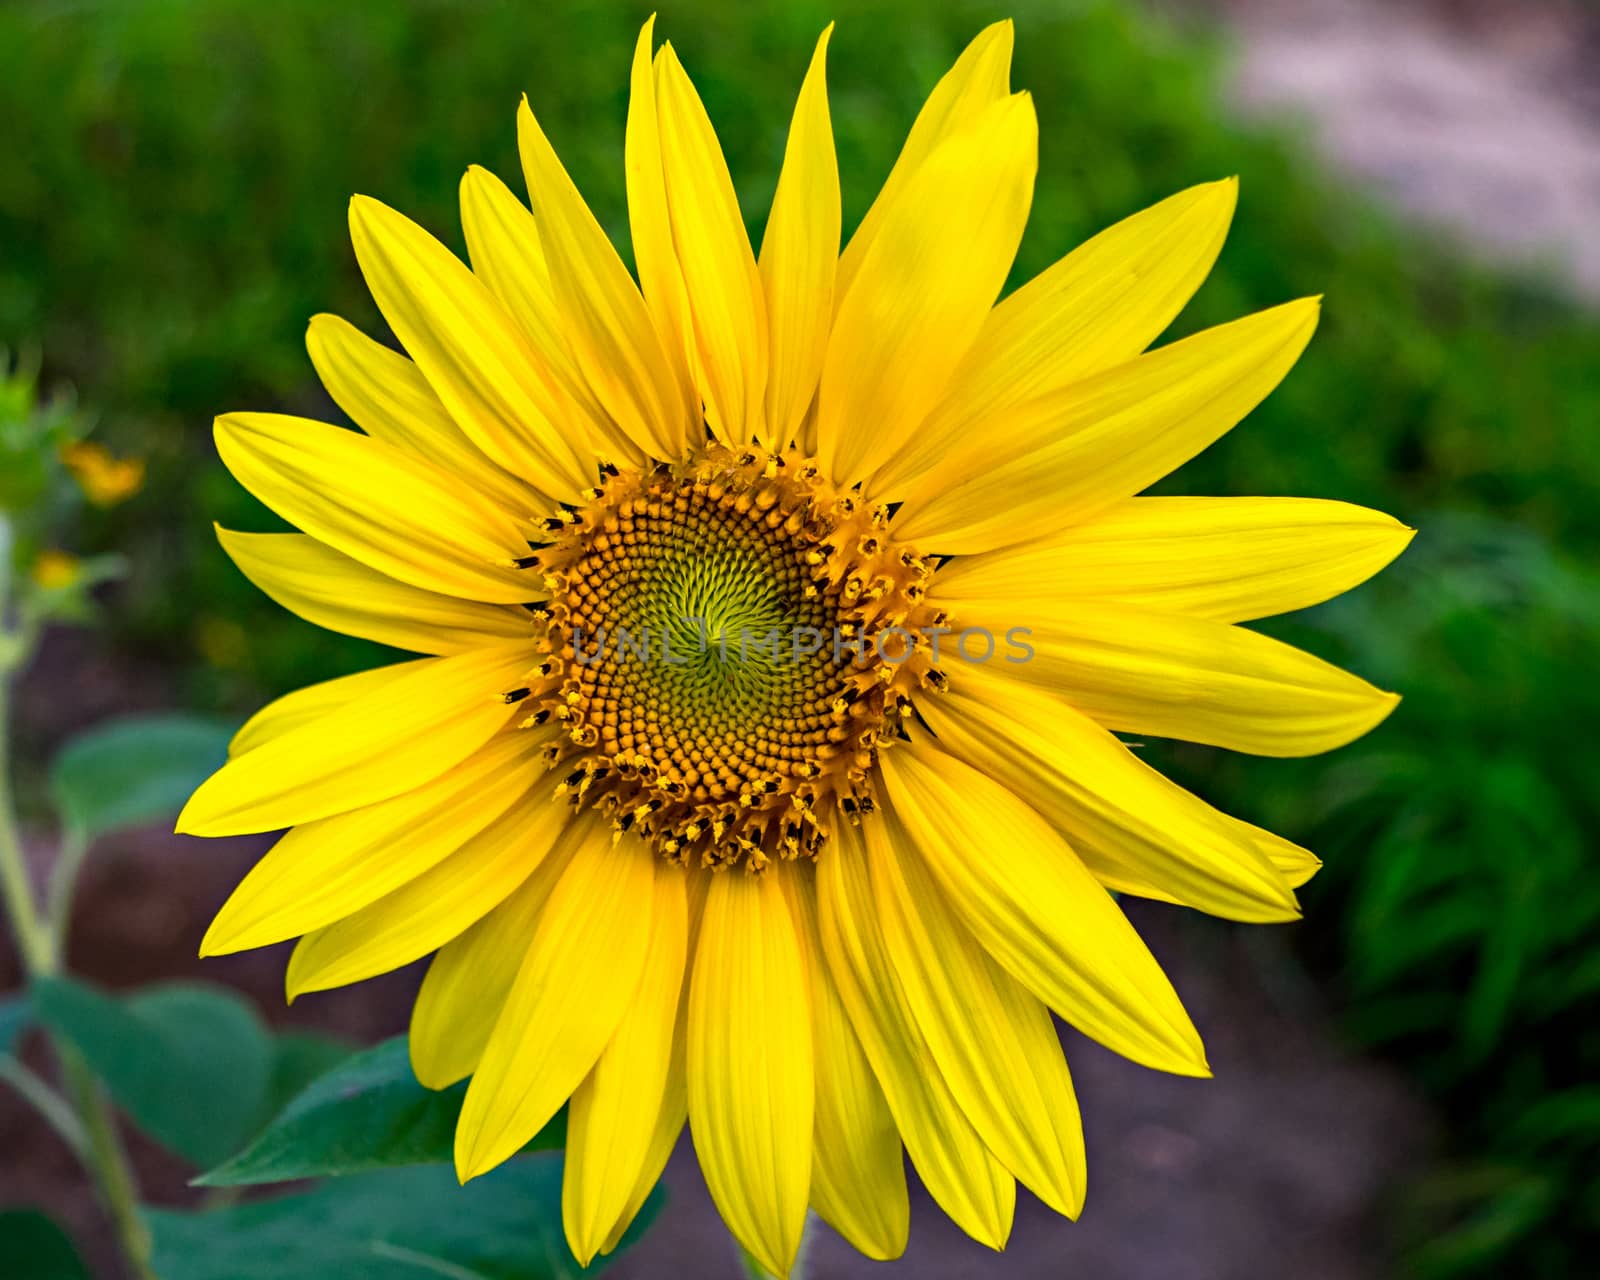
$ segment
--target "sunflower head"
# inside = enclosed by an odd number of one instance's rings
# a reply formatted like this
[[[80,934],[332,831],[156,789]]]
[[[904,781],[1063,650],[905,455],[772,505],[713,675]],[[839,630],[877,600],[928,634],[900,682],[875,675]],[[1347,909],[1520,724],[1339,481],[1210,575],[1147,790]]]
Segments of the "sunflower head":
[[[532,207],[480,168],[461,184],[470,267],[406,217],[366,197],[350,206],[356,256],[403,355],[328,315],[313,319],[307,345],[322,382],[361,431],[260,413],[219,419],[218,448],[234,476],[302,533],[220,535],[229,554],[268,594],[315,623],[423,655],[290,694],[257,714],[179,821],[196,835],[289,829],[221,909],[202,947],[211,954],[299,938],[287,975],[291,995],[360,980],[433,954],[410,1027],[413,1066],[431,1088],[471,1077],[457,1131],[457,1170],[471,1178],[510,1157],[567,1104],[563,1222],[581,1262],[616,1246],[687,1122],[713,1199],[742,1246],[774,1274],[792,1264],[808,1204],[870,1257],[896,1257],[909,1229],[904,1153],[948,1215],[985,1245],[1005,1244],[1019,1181],[1069,1217],[1081,1210],[1086,1176],[1078,1108],[1052,1014],[1141,1064],[1194,1076],[1208,1073],[1199,1033],[1109,891],[1166,900],[1241,921],[1291,920],[1315,857],[1167,782],[1116,735],[1165,736],[1280,757],[1337,747],[1381,721],[1394,696],[1239,624],[1317,602],[1357,584],[1402,550],[1411,532],[1386,516],[1332,501],[1136,496],[1239,422],[1286,375],[1316,327],[1318,300],[1297,300],[1151,350],[1220,251],[1237,193],[1232,180],[1192,187],[1107,229],[1001,300],[1031,201],[1038,147],[1032,99],[1009,89],[1010,23],[981,33],[934,89],[882,191],[844,247],[821,38],[802,85],[759,253],[751,243],[713,127],[677,56],[645,27],[634,56],[625,158],[636,280],[587,208],[525,101],[517,125]]]

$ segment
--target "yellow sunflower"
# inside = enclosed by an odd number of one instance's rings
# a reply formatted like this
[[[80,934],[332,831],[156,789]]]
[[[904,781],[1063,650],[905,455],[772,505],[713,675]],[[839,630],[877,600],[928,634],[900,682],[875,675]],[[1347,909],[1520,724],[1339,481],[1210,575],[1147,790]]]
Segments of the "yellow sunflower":
[[[463,1180],[499,1165],[567,1104],[564,1229],[580,1262],[615,1246],[687,1121],[711,1195],[740,1244],[774,1274],[792,1266],[808,1205],[872,1258],[901,1253],[909,1216],[902,1146],[933,1197],[970,1236],[999,1249],[1011,1226],[1017,1180],[1068,1217],[1084,1203],[1080,1116],[1051,1012],[1138,1063],[1191,1076],[1208,1073],[1199,1035],[1109,890],[1176,902],[1238,921],[1288,920],[1317,861],[1301,848],[1208,806],[1147,767],[1113,732],[1172,737],[1273,756],[1336,748],[1382,720],[1395,697],[1238,623],[1315,603],[1365,580],[1404,548],[1411,531],[1384,515],[1327,500],[1134,497],[1231,428],[1284,377],[1314,330],[1318,301],[1298,300],[1145,353],[1210,270],[1234,210],[1234,181],[1192,187],[1100,234],[996,305],[1027,219],[1037,160],[1034,106],[1009,88],[1010,23],[985,29],[930,94],[880,195],[843,251],[822,38],[800,91],[760,252],[753,251],[712,124],[671,47],[640,33],[626,128],[627,194],[638,284],[585,205],[525,102],[517,123],[532,211],[482,168],[460,187],[470,269],[403,215],[364,197],[350,207],[355,254],[404,357],[330,315],[311,321],[309,353],[330,394],[362,431],[263,413],[220,418],[217,447],[238,481],[304,533],[219,535],[241,570],[275,600],[316,624],[427,656],[293,692],[256,715],[178,827],[206,837],[291,828],[222,907],[202,947],[210,955],[300,938],[288,970],[289,995],[355,982],[433,953],[409,1034],[417,1078],[435,1088],[470,1077],[455,1150]]]

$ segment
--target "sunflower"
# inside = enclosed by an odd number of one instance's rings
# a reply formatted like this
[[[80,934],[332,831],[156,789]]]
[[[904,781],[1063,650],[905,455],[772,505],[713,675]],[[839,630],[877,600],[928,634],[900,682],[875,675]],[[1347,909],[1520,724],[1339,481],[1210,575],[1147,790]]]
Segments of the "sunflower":
[[[1209,1073],[1200,1039],[1171,985],[1120,911],[1116,893],[1167,900],[1240,921],[1288,921],[1316,858],[1170,784],[1115,735],[1157,735],[1280,757],[1328,750],[1372,728],[1397,699],[1239,623],[1309,605],[1352,587],[1399,554],[1411,532],[1385,515],[1331,501],[1133,496],[1231,429],[1286,375],[1317,324],[1317,299],[1292,302],[1146,352],[1209,272],[1236,204],[1233,180],[1190,188],[1098,235],[997,304],[1029,211],[1038,141],[1031,98],[1009,90],[1010,23],[983,30],[930,94],[882,191],[844,249],[821,38],[801,88],[759,254],[753,251],[713,127],[678,58],[644,26],[632,66],[625,169],[637,284],[575,188],[525,101],[517,124],[531,210],[486,170],[471,168],[460,189],[470,268],[409,219],[367,197],[350,206],[355,255],[404,356],[329,315],[312,320],[307,345],[323,384],[360,432],[291,417],[236,413],[217,420],[217,448],[234,477],[302,534],[218,533],[229,556],[267,595],[315,624],[426,656],[292,692],[257,713],[181,817],[179,830],[209,837],[290,828],[218,912],[203,955],[299,939],[287,971],[290,998],[433,958],[415,1005],[409,1044],[418,1080],[437,1089],[470,1077],[455,1144],[463,1180],[501,1164],[566,1105],[565,1234],[581,1263],[616,1245],[687,1123],[712,1197],[736,1239],[772,1273],[791,1267],[809,1205],[865,1255],[896,1257],[908,1235],[903,1147],[934,1200],[977,1241],[1004,1246],[1019,1181],[1062,1215],[1078,1215],[1086,1186],[1080,1115],[1052,1013],[1137,1063],[1190,1076]]]

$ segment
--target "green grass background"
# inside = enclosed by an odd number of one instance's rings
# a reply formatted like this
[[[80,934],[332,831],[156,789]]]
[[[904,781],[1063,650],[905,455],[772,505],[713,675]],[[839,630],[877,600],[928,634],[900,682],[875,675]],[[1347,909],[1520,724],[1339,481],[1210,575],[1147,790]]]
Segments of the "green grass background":
[[[1239,173],[1241,209],[1219,265],[1175,333],[1307,293],[1327,294],[1323,327],[1295,373],[1246,425],[1163,487],[1171,491],[1332,496],[1382,507],[1421,529],[1411,552],[1369,588],[1270,628],[1407,695],[1392,721],[1332,759],[1275,763],[1162,745],[1151,756],[1221,804],[1315,848],[1328,868],[1305,893],[1304,954],[1336,994],[1348,1035],[1409,1071],[1445,1118],[1443,1163],[1396,1197],[1388,1226],[1398,1274],[1425,1277],[1580,1275],[1600,1232],[1600,876],[1596,876],[1598,688],[1591,665],[1600,607],[1600,467],[1592,444],[1600,413],[1600,326],[1541,284],[1473,267],[1436,236],[1409,230],[1322,172],[1292,130],[1246,133],[1219,108],[1218,49],[1105,3],[923,4],[908,0],[739,6],[692,0],[664,10],[659,28],[681,51],[719,128],[756,230],[772,193],[794,93],[821,25],[840,18],[829,62],[848,228],[864,209],[926,91],[977,27],[1011,11],[1019,23],[1014,83],[1036,94],[1042,171],[1014,285],[1105,224],[1190,183]],[[102,419],[101,438],[150,457],[149,489],[87,530],[81,550],[125,549],[136,567],[114,610],[119,645],[174,667],[194,704],[239,709],[293,686],[371,663],[380,652],[297,623],[252,590],[215,548],[209,522],[274,527],[215,462],[208,425],[217,412],[251,407],[329,413],[301,346],[306,319],[327,309],[381,332],[347,245],[344,203],[357,190],[403,208],[460,250],[455,187],[468,162],[484,163],[517,184],[513,108],[525,90],[601,220],[626,243],[621,148],[627,66],[644,7],[602,3],[319,3],[314,0],[16,0],[0,9],[0,119],[10,122],[0,168],[0,345],[34,344]]]

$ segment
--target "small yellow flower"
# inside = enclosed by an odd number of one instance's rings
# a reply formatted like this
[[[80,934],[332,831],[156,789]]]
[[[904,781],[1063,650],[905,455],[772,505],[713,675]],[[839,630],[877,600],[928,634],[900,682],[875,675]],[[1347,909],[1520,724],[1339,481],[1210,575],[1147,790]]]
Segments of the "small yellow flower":
[[[1311,605],[1360,583],[1404,549],[1411,531],[1382,514],[1332,501],[1135,496],[1231,429],[1287,374],[1317,325],[1318,300],[1301,299],[1148,351],[1208,273],[1231,222],[1235,182],[1196,186],[1114,225],[999,302],[1028,215],[1037,159],[1033,101],[1009,89],[1012,25],[987,28],[935,88],[883,190],[843,250],[822,38],[802,87],[760,252],[752,246],[711,121],[670,45],[655,51],[649,22],[635,52],[625,150],[636,286],[524,102],[518,128],[532,208],[476,167],[460,188],[470,269],[412,221],[366,197],[349,210],[357,259],[405,357],[330,315],[312,320],[307,344],[322,381],[363,432],[265,413],[218,419],[220,456],[243,485],[304,533],[219,535],[240,569],[274,599],[319,625],[426,655],[289,694],[252,718],[180,818],[181,831],[214,836],[292,828],[223,905],[202,946],[211,955],[300,938],[287,972],[290,995],[356,982],[436,952],[412,1015],[411,1061],[426,1086],[469,1079],[455,1155],[464,1180],[504,1162],[566,1104],[565,1234],[581,1263],[616,1245],[687,1122],[711,1194],[738,1241],[774,1274],[792,1266],[808,1204],[870,1257],[898,1256],[909,1227],[902,1145],[933,1197],[970,1235],[998,1249],[1008,1239],[1018,1181],[1064,1215],[1080,1212],[1087,1179],[1078,1107],[1051,1012],[1140,1064],[1205,1076],[1203,1045],[1176,993],[1107,890],[1158,898],[1245,922],[1292,920],[1314,856],[1181,790],[1143,763],[1114,734],[1160,735],[1277,757],[1327,751],[1377,725],[1396,697],[1239,623]]]
[[[100,507],[114,506],[134,496],[142,487],[145,474],[145,464],[143,459],[133,457],[118,459],[98,443],[80,441],[64,446],[60,452],[61,459],[91,503]]]
[[[55,549],[47,549],[39,553],[32,567],[31,575],[35,584],[46,590],[65,590],[79,582],[82,576],[82,563],[79,558],[67,552]]]

